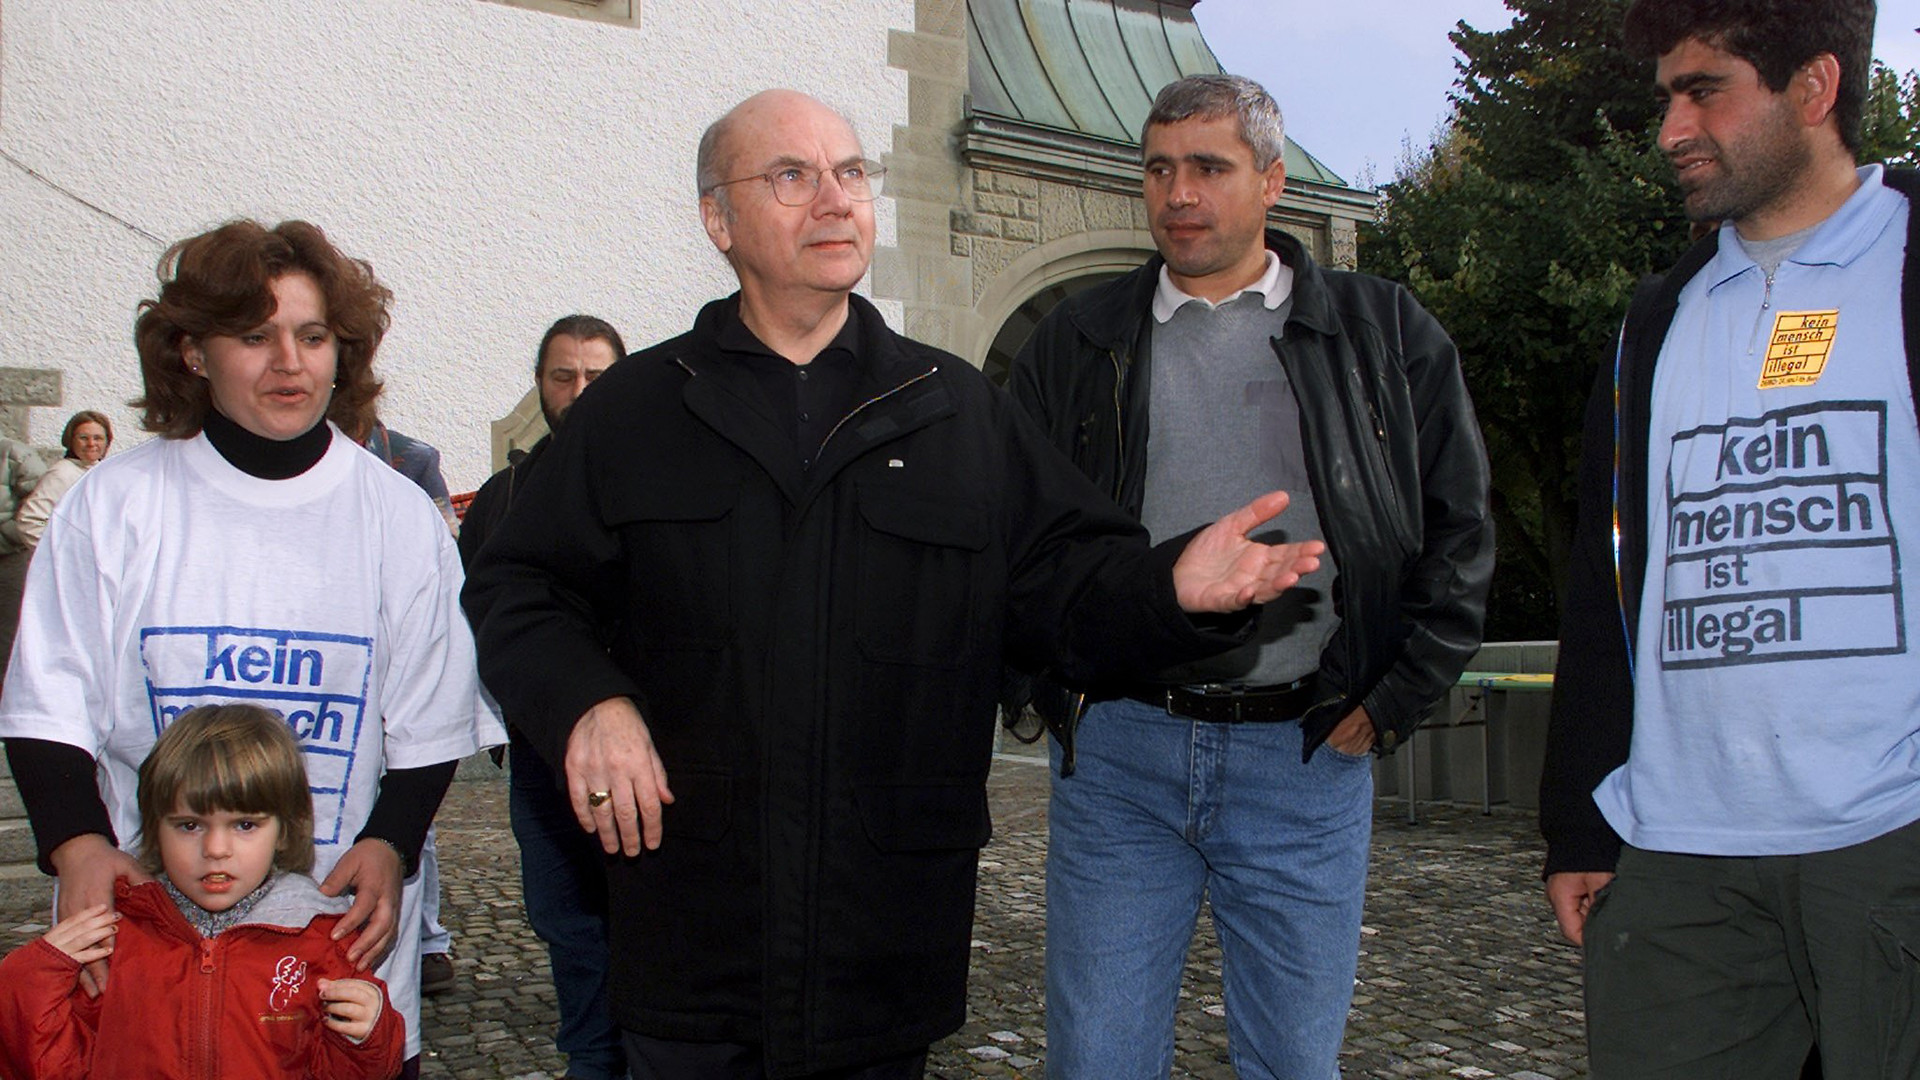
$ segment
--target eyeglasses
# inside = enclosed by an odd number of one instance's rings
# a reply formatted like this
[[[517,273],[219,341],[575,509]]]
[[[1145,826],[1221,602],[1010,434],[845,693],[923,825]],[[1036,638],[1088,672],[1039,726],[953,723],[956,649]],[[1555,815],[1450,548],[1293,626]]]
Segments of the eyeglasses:
[[[860,160],[825,170],[807,165],[783,165],[769,172],[715,183],[709,190],[755,180],[763,180],[769,184],[775,198],[780,204],[791,207],[809,206],[818,195],[823,176],[831,171],[848,200],[859,202],[870,202],[879,195],[886,169],[872,160]]]

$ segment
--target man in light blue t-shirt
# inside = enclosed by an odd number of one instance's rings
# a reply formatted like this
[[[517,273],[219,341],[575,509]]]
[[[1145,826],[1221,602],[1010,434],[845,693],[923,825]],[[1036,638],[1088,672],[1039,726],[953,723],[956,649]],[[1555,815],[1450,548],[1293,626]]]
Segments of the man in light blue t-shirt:
[[[1639,0],[1626,16],[1628,46],[1657,60],[1656,82],[1668,105],[1658,143],[1674,163],[1689,219],[1718,226],[1665,277],[1640,290],[1588,414],[1576,541],[1542,793],[1548,895],[1564,933],[1585,947],[1590,1060],[1594,1077],[1796,1077],[1815,1044],[1827,1077],[1920,1076],[1920,1028],[1911,1013],[1920,972],[1920,661],[1907,629],[1920,624],[1920,598],[1904,589],[1902,550],[1920,538],[1920,429],[1915,396],[1920,315],[1910,173],[1855,165],[1875,13],[1873,0]]]

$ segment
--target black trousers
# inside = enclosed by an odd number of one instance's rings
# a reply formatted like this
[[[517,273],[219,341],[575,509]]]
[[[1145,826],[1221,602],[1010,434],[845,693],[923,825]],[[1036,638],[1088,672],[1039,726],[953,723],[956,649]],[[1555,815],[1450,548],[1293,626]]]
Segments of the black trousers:
[[[622,1032],[632,1080],[767,1080],[764,1058],[760,1046],[732,1043],[687,1042],[652,1038],[629,1030]],[[804,1080],[920,1080],[924,1075],[927,1053],[923,1050],[904,1057],[807,1076]]]

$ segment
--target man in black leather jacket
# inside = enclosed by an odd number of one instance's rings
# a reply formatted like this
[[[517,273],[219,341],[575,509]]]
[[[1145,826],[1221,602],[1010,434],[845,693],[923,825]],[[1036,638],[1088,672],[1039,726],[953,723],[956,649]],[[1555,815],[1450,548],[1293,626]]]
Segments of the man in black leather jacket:
[[[1291,235],[1264,227],[1285,183],[1279,110],[1258,84],[1228,75],[1183,79],[1162,91],[1143,133],[1146,201],[1159,254],[1140,270],[1067,300],[1042,323],[1014,363],[1010,388],[1060,448],[1158,538],[1269,484],[1294,496],[1286,539],[1325,539],[1331,558],[1287,597],[1266,606],[1253,644],[1213,659],[1111,685],[1042,687],[1036,700],[1058,740],[1050,822],[1048,933],[1049,1074],[1060,1078],[1167,1075],[1181,963],[1203,890],[1221,928],[1232,1053],[1241,1076],[1333,1077],[1355,971],[1373,792],[1367,754],[1403,743],[1478,648],[1493,559],[1486,458],[1453,343],[1404,289],[1381,279],[1319,268]]]

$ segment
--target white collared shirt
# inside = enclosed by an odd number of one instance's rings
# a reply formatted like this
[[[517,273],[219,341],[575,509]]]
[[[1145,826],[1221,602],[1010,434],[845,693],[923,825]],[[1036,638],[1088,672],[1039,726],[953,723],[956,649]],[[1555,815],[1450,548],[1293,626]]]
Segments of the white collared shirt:
[[[1282,262],[1274,251],[1267,250],[1265,271],[1255,282],[1216,303],[1187,293],[1174,284],[1165,265],[1159,270],[1158,285],[1152,303],[1152,314],[1156,323],[1165,324],[1185,303],[1197,301],[1212,309],[1229,302],[1248,292],[1262,295],[1264,306],[1269,310],[1278,309],[1290,296],[1294,278],[1293,270]]]

